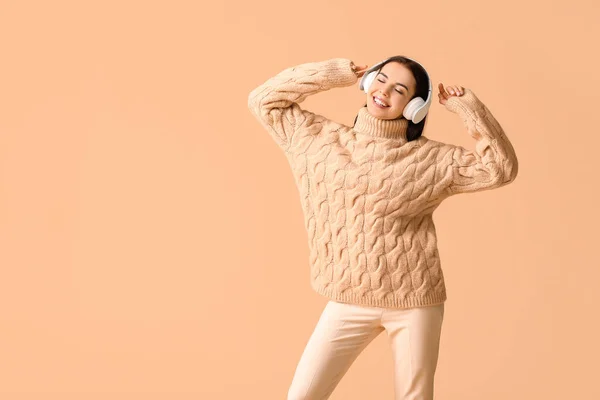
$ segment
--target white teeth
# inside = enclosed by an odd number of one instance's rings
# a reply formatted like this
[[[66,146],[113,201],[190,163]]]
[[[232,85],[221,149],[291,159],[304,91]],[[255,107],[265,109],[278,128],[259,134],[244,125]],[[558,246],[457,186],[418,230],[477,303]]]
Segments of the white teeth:
[[[378,104],[382,106],[387,107],[387,105],[383,103],[376,97],[374,97],[374,101]]]

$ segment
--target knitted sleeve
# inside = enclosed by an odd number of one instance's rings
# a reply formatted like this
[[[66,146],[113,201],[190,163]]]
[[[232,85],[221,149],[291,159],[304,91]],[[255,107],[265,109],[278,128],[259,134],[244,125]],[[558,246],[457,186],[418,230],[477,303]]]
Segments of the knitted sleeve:
[[[351,60],[343,58],[334,58],[325,61],[305,63],[285,69],[250,92],[248,99],[248,107],[252,113],[266,129],[278,145],[286,150],[290,145],[295,134],[302,128],[310,129],[312,124],[317,124],[313,113],[302,109],[299,105],[307,96],[336,87],[348,86],[357,82],[358,78],[351,68]]]
[[[494,189],[505,185],[511,182],[516,178],[518,171],[518,161],[513,146],[500,125],[488,109],[475,95],[470,89],[464,88],[464,95],[450,97],[445,104],[447,109],[459,115],[467,129],[468,133],[476,140],[474,152],[461,146],[450,145],[452,157],[452,175],[448,189],[449,195]]]

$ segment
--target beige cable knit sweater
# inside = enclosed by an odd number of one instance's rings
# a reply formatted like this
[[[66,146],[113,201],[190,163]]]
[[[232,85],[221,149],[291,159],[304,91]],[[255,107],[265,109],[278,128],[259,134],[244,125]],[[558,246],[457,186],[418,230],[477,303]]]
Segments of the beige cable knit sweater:
[[[252,91],[248,99],[249,108],[286,155],[295,179],[303,209],[310,250],[311,286],[317,293],[336,301],[374,307],[405,308],[432,305],[444,302],[447,298],[432,214],[443,200],[454,194],[487,190],[503,186],[513,181],[517,175],[518,164],[514,149],[497,121],[485,105],[467,87],[461,97],[449,97],[445,106],[448,110],[457,113],[476,142],[474,151],[429,139],[424,136],[409,142],[406,138],[407,120],[379,120],[369,114],[366,107],[360,108],[355,126],[351,128],[304,109],[299,105],[306,97],[328,89],[353,85],[359,80],[351,69],[351,59],[335,58],[326,61],[305,63],[282,71]]]

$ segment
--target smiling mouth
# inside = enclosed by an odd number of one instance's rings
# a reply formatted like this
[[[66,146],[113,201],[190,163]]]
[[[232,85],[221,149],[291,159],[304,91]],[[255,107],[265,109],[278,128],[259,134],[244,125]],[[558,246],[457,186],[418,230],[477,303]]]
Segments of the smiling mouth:
[[[374,104],[380,108],[387,108],[390,106],[386,104],[385,103],[375,96],[372,96]]]

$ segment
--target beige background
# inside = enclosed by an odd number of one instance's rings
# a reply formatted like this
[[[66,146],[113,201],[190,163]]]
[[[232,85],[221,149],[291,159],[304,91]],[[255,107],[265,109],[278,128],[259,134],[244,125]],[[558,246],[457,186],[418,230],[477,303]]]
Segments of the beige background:
[[[286,67],[340,56],[368,65],[400,53],[423,62],[435,83],[470,87],[497,117],[514,145],[521,165],[515,183],[495,191],[453,196],[434,213],[448,294],[436,383],[436,400],[600,399],[597,377],[600,351],[598,231],[599,61],[597,49],[599,8],[597,1],[507,1],[491,4],[474,0],[414,2],[384,1],[237,1],[233,2],[131,1],[1,1],[0,6],[0,389],[1,399],[284,399],[300,355],[327,300],[310,289],[307,240],[297,192],[285,156],[246,108],[249,91]],[[383,332],[356,361],[331,399],[393,399],[391,349]],[[304,107],[350,125],[365,98],[355,86],[325,92],[306,100]],[[438,104],[436,95],[424,135],[433,139],[473,147],[461,121]]]

